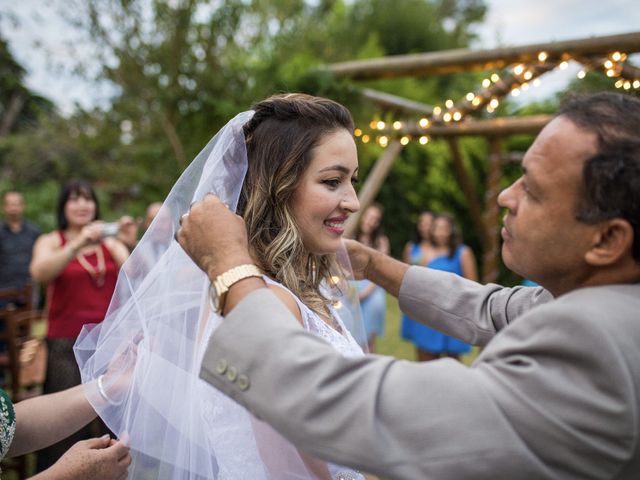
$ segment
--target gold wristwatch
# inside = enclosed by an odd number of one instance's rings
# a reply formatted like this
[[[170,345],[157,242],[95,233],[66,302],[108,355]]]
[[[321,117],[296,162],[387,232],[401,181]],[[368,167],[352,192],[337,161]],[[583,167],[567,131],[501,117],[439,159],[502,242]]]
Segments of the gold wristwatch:
[[[262,277],[262,273],[254,264],[244,264],[232,268],[218,275],[210,287],[210,296],[212,309],[218,314],[222,314],[223,309],[227,293],[231,286],[241,280],[251,277]]]

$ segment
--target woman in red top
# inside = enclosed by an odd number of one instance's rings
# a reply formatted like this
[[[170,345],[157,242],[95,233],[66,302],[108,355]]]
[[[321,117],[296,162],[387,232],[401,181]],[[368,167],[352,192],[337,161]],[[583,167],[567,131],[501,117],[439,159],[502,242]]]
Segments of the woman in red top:
[[[48,328],[47,332],[48,358],[47,374],[44,389],[45,393],[57,392],[79,384],[81,380],[73,352],[74,342],[84,324],[101,322],[105,315],[115,287],[118,270],[130,254],[124,244],[112,236],[104,237],[102,223],[96,221],[99,217],[99,208],[96,195],[90,184],[79,179],[66,183],[59,197],[57,212],[59,230],[41,236],[35,244],[30,268],[33,280],[47,284]],[[90,431],[81,431],[71,437],[39,453],[38,467],[40,471],[49,467],[76,441],[92,436]]]

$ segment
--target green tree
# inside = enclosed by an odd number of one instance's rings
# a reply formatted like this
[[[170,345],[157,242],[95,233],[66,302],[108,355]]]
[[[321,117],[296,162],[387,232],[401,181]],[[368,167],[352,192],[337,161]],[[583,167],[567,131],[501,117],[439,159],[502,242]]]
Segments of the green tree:
[[[7,43],[0,31],[0,139],[12,133],[23,131],[36,123],[40,114],[52,112],[53,104],[48,100],[30,91],[24,84],[25,69],[15,59],[10,51]]]

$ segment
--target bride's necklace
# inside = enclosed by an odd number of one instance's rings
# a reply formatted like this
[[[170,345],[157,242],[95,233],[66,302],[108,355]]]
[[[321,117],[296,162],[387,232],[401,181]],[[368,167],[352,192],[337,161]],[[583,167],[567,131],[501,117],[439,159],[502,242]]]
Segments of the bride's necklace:
[[[106,265],[103,251],[101,246],[99,245],[95,251],[96,253],[97,263],[95,267],[89,263],[84,253],[79,253],[76,257],[79,263],[85,271],[87,271],[92,278],[97,287],[101,287],[105,284],[106,270]]]

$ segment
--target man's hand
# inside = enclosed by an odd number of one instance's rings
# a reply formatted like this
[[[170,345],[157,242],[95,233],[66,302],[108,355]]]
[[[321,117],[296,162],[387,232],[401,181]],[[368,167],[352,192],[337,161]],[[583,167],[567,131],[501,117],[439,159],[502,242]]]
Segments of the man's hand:
[[[399,295],[400,287],[404,276],[410,265],[398,261],[384,254],[362,244],[354,240],[345,239],[345,244],[350,259],[353,272],[355,279],[367,279],[382,287],[396,297]]]
[[[367,247],[358,241],[349,239],[345,239],[344,241],[350,260],[355,280],[367,279],[367,273],[372,260],[372,255],[376,251]]]
[[[209,278],[213,281],[222,273],[236,266],[254,262],[249,253],[246,227],[242,218],[232,212],[214,194],[207,194],[201,202],[194,203],[189,212],[182,217],[181,226],[176,235],[176,239],[186,252],[199,267],[208,274]]]
[[[127,469],[131,462],[129,450],[122,442],[111,439],[106,435],[102,437],[81,441],[72,446],[51,468],[33,478],[35,479],[42,478],[73,480],[83,480],[87,479],[98,480],[125,480],[127,476]]]

